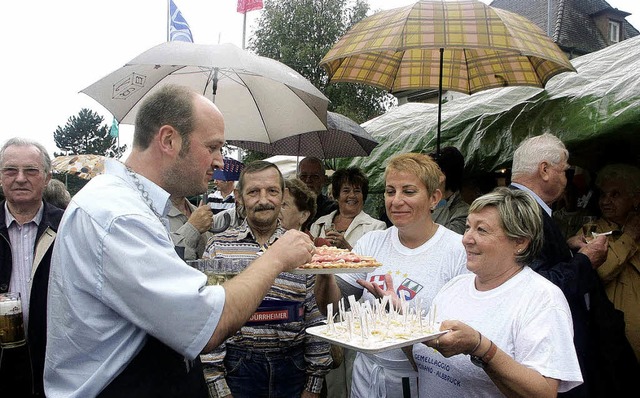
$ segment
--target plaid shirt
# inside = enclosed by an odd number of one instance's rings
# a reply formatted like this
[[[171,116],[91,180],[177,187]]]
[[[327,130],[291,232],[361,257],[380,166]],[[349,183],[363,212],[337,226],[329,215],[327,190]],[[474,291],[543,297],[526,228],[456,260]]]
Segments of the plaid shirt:
[[[231,394],[225,379],[224,360],[227,346],[236,346],[241,349],[261,352],[278,351],[304,345],[304,357],[307,364],[307,378],[305,390],[315,393],[320,393],[324,377],[331,368],[330,345],[305,333],[306,328],[322,324],[326,319],[318,310],[314,294],[315,276],[281,273],[275,280],[274,284],[266,295],[268,299],[295,301],[302,303],[304,307],[303,321],[253,326],[244,326],[233,336],[209,354],[201,355],[206,379],[211,397],[221,397]],[[229,229],[212,237],[209,241],[204,254],[205,258],[223,258],[229,261],[240,262],[244,269],[285,232],[284,228],[278,227],[265,246],[260,246],[255,239],[246,220],[238,227]]]

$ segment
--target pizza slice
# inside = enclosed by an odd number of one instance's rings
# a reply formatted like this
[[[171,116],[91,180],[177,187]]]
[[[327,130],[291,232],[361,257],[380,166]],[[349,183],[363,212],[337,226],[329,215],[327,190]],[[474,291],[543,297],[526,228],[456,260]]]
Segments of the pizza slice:
[[[361,268],[378,267],[383,265],[372,257],[359,255],[346,249],[342,249],[330,246],[321,246],[316,248],[315,252],[313,255],[311,262],[302,265],[298,268],[305,269],[321,269],[344,268]]]

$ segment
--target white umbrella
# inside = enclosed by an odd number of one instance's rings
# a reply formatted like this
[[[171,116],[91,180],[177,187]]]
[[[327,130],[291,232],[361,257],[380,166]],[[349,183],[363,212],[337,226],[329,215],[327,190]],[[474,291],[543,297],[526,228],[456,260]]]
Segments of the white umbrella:
[[[326,129],[328,99],[304,77],[281,62],[249,53],[232,44],[206,45],[187,42],[166,42],[149,49],[120,68],[81,91],[93,98],[111,112],[120,123],[134,124],[139,102],[165,84],[179,84],[189,87],[213,100],[225,117],[225,132],[228,139],[269,143],[297,134]]]

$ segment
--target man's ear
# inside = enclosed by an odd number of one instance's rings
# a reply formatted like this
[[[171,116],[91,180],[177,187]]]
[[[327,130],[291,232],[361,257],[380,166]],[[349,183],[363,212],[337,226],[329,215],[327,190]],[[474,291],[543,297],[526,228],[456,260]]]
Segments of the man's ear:
[[[538,164],[538,173],[541,179],[546,182],[550,179],[549,174],[551,166],[548,162],[544,161]]]
[[[157,138],[161,151],[165,153],[177,154],[180,150],[182,146],[182,139],[179,133],[172,126],[168,125],[161,126],[157,135]]]

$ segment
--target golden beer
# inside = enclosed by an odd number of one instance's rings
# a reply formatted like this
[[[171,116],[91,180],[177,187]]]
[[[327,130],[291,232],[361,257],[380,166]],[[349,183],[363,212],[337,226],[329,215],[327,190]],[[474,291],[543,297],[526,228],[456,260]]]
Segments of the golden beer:
[[[22,307],[19,293],[10,293],[0,293],[0,346],[3,348],[11,348],[21,346],[25,344],[25,339],[24,326],[22,312]]]
[[[225,261],[219,258],[213,258],[211,259],[188,260],[187,264],[195,268],[204,273],[207,277],[207,285],[220,285],[237,275],[238,271],[234,269],[233,265],[231,261]]]

